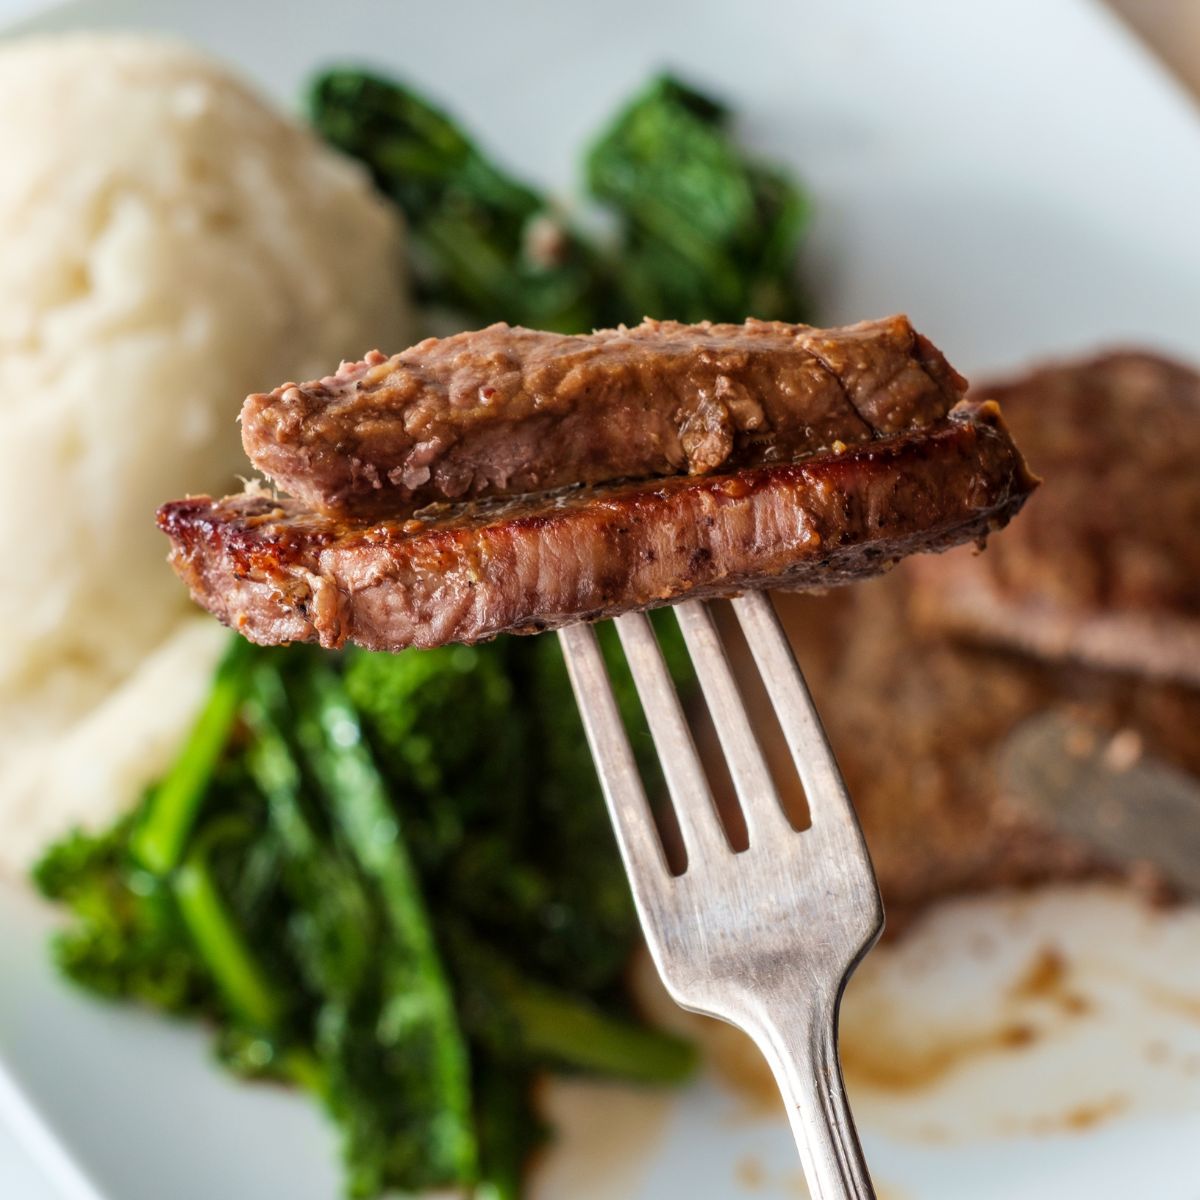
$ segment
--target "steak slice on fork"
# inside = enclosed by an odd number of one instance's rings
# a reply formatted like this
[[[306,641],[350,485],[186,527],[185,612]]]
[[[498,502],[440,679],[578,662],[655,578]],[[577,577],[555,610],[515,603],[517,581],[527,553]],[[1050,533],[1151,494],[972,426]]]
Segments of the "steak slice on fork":
[[[791,461],[747,464],[735,471],[575,487],[538,495],[432,506],[412,516],[383,519],[329,515],[255,489],[219,501],[200,496],[166,504],[158,522],[173,542],[171,561],[199,604],[253,641],[269,644],[304,640],[335,648],[347,642],[389,651],[487,639],[504,632],[530,633],[691,598],[728,596],[753,588],[820,589],[879,573],[905,555],[983,539],[1013,517],[1035,486],[993,403],[960,402],[946,418],[916,431],[902,432]]]
[[[243,443],[255,467],[313,510],[392,517],[437,502],[548,491],[566,486],[720,471],[862,443],[940,421],[964,395],[966,383],[903,315],[830,330],[751,320],[741,325],[655,321],[583,335],[566,335],[500,325],[423,342],[388,359],[376,352],[324,379],[248,397],[241,412]]]

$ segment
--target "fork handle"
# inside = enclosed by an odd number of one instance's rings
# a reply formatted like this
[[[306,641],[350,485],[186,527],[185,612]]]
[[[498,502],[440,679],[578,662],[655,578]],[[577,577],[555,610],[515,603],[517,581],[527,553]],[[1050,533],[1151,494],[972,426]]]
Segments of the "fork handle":
[[[800,984],[797,989],[761,998],[745,1027],[766,1057],[786,1105],[791,1128],[796,1141],[812,1200],[875,1200],[875,1195],[845,1092],[837,1047],[837,1031],[841,989],[831,994],[809,992]]]

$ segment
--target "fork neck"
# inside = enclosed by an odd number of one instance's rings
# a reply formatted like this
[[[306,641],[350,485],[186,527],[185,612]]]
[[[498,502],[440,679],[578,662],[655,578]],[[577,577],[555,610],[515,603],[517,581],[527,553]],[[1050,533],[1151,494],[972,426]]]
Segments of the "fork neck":
[[[875,1195],[846,1096],[837,1049],[837,1028],[843,982],[833,988],[771,985],[765,994],[756,995],[743,1026],[767,1058],[785,1103],[813,1200],[875,1200]]]

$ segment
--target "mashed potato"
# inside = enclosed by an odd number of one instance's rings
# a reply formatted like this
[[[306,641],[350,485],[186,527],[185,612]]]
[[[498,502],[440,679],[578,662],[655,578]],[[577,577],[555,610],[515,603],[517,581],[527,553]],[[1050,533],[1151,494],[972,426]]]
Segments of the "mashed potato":
[[[218,66],[181,45],[143,37],[85,35],[13,42],[0,49],[0,403],[4,430],[0,448],[0,859],[27,858],[31,809],[37,807],[39,836],[108,817],[117,803],[128,803],[169,753],[173,726],[187,725],[220,638],[178,632],[189,602],[164,560],[166,544],[152,522],[158,503],[187,492],[228,490],[245,466],[235,417],[245,393],[327,373],[342,358],[408,343],[400,222],[357,166],[324,147],[310,132],[276,113]],[[157,650],[166,655],[186,703],[166,701],[170,671],[145,691],[146,737],[139,737],[139,705],[127,699],[115,706],[128,730],[121,738],[99,737],[113,698]],[[72,788],[63,761],[83,754],[111,787]],[[163,645],[182,636],[175,658]]]

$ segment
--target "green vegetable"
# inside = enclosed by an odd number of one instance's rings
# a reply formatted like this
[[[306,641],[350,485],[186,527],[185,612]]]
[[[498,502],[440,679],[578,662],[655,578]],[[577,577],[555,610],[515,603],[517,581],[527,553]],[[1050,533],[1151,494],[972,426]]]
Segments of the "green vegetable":
[[[604,1011],[600,1006],[522,975],[508,962],[462,929],[451,926],[444,931],[445,942],[454,960],[463,997],[464,1021],[497,1059],[540,1063],[648,1083],[678,1082],[686,1079],[695,1066],[695,1052],[689,1043]]]
[[[250,1026],[265,1032],[276,1030],[282,1006],[280,1000],[245,943],[234,916],[228,911],[213,877],[209,856],[214,847],[222,842],[246,840],[251,832],[240,818],[231,815],[211,823],[195,838],[186,858],[174,876],[173,885],[179,914],[214,982],[233,1011]]]
[[[500,170],[449,117],[401,84],[360,70],[339,67],[320,76],[311,87],[309,109],[314,126],[334,145],[367,164],[379,188],[404,210],[414,243],[412,266],[420,300],[451,311],[453,321],[486,324],[497,320],[572,333],[653,316],[683,320],[801,319],[805,312],[795,278],[798,244],[810,214],[806,196],[787,175],[746,158],[729,129],[729,114],[722,105],[667,75],[657,79],[627,106],[594,145],[586,160],[587,187],[618,221],[617,245],[596,245],[572,227],[543,195]]]
[[[128,997],[172,1013],[200,1012],[211,1005],[214,987],[184,930],[169,886],[131,861],[128,851],[133,820],[128,817],[99,836],[76,832],[51,847],[35,868],[35,882],[44,895],[65,905],[72,911],[73,922],[54,936],[54,955],[61,969],[92,991],[111,997]]]
[[[533,327],[571,332],[605,323],[608,292],[604,266],[593,247],[580,237],[544,197],[510,177],[484,157],[447,116],[404,86],[358,70],[340,69],[325,73],[312,84],[309,107],[314,126],[332,144],[366,163],[380,188],[405,212],[415,244],[412,268],[420,300],[486,324],[500,319]]]
[[[306,784],[300,764],[284,731],[293,728],[294,718],[281,668],[293,654],[272,655],[257,668],[243,715],[254,735],[246,749],[247,770],[266,802],[268,823],[279,845],[281,883],[291,906],[284,930],[288,948],[307,992],[328,1002],[345,1004],[364,987],[373,965],[381,918],[366,885],[351,859],[334,838],[329,819]]]
[[[507,843],[524,823],[525,815],[509,798],[531,788],[533,764],[526,749],[527,721],[510,676],[506,643],[483,647],[454,646],[395,655],[350,651],[344,680],[349,695],[365,719],[380,761],[390,773],[407,781],[406,836],[423,872],[440,871],[462,848],[465,835],[496,829]],[[445,802],[447,793],[456,797],[453,805]],[[463,705],[464,692],[469,691],[470,703]]]
[[[654,80],[620,115],[590,151],[587,160],[587,183],[594,197],[615,209],[622,227],[619,280],[628,310],[686,321],[740,321],[747,316],[794,321],[804,316],[795,281],[797,247],[810,212],[805,196],[787,176],[746,159],[729,133],[729,113],[722,105],[667,75]]]
[[[155,874],[163,876],[176,866],[216,765],[224,750],[241,702],[255,650],[250,643],[233,638],[218,669],[206,704],[179,756],[144,808],[138,827],[133,836],[133,847],[136,858]]]
[[[472,1188],[477,1197],[517,1200],[524,1163],[545,1133],[532,1108],[532,1080],[545,1069],[586,1071],[664,1085],[678,1081],[693,1065],[689,1047],[636,1021],[621,984],[637,926],[555,640],[519,639],[473,648],[330,656],[302,647],[234,652],[225,659],[186,753],[188,787],[152,788],[139,812],[99,838],[76,834],[51,849],[36,872],[45,893],[70,905],[76,918],[55,944],[63,969],[91,989],[213,1019],[221,1061],[241,1075],[292,1081],[318,1096],[341,1128],[348,1194],[368,1198],[392,1189]],[[160,875],[142,866],[140,834],[147,828],[178,830],[174,866]],[[617,674],[622,701],[632,722],[638,715],[630,682]]]
[[[473,1192],[474,1200],[519,1200],[523,1194],[524,1170],[529,1157],[546,1140],[547,1130],[533,1108],[532,1095],[535,1078],[531,1071],[499,1065],[482,1052],[477,1054],[474,1088],[477,1106],[477,1123],[481,1160],[480,1178]]]
[[[475,1178],[477,1149],[472,1128],[468,1053],[418,880],[405,846],[399,806],[392,803],[387,786],[363,740],[359,720],[338,678],[324,662],[316,660],[298,682],[297,738],[314,779],[323,790],[328,810],[364,875],[375,885],[385,924],[382,940],[373,1030],[357,1022],[353,1008],[322,1016],[333,1028],[321,1030],[336,1042],[345,1069],[334,1085],[336,1094],[351,1097],[342,1115],[349,1119],[351,1164],[359,1160],[352,1140],[357,1137],[389,1145],[379,1180],[363,1191],[369,1195],[392,1179],[404,1179],[409,1187],[427,1187]],[[368,1070],[375,1076],[370,1109],[356,1095]]]

